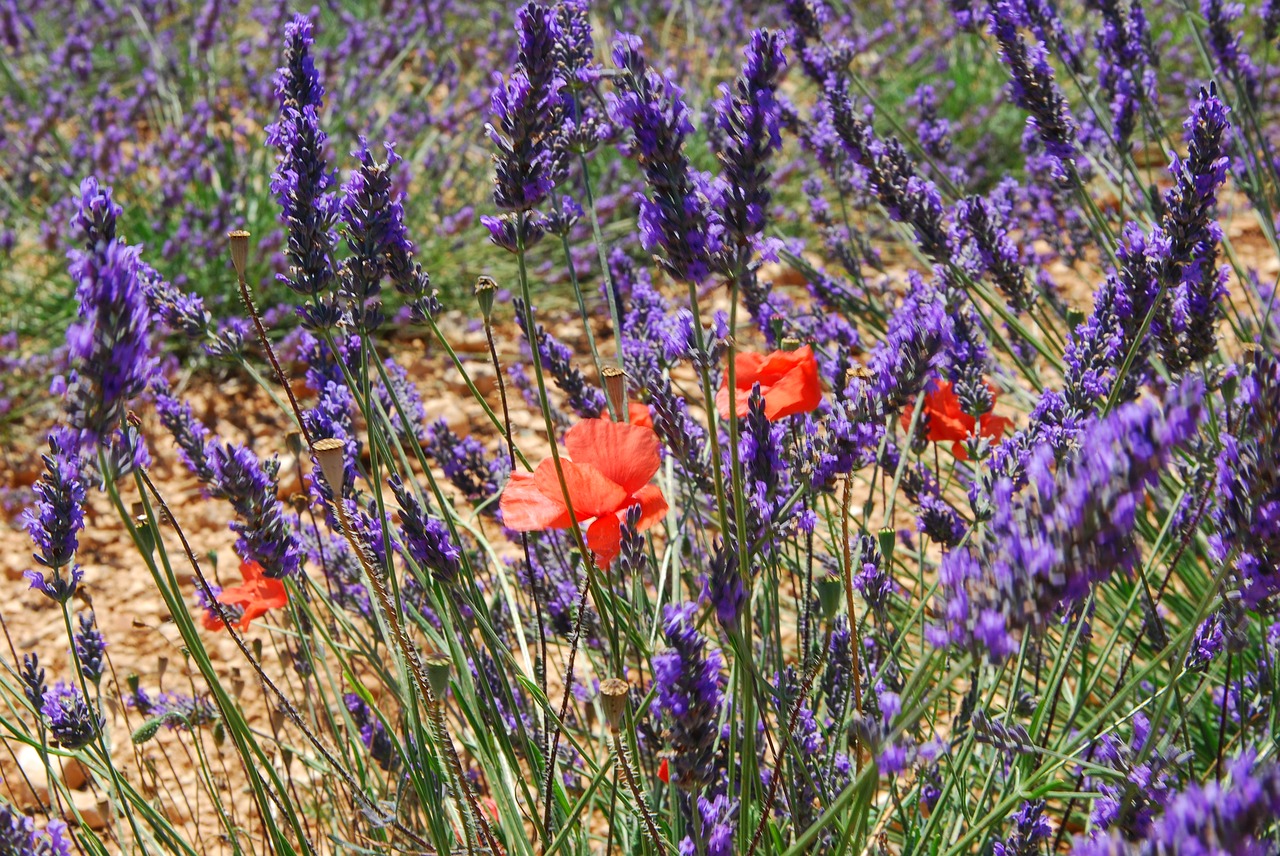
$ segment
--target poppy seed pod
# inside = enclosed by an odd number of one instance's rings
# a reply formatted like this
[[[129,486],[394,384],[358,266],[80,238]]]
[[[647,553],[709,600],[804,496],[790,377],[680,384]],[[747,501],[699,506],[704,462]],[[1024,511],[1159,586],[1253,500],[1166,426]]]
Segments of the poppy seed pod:
[[[326,481],[333,492],[336,499],[341,496],[344,486],[345,473],[344,454],[344,443],[338,438],[327,438],[316,441],[312,446],[312,451]]]
[[[448,691],[452,661],[448,656],[441,654],[428,656],[425,660],[428,680],[431,691],[437,702],[441,701]]]
[[[486,324],[490,322],[497,289],[497,284],[493,279],[487,276],[478,276],[474,289],[474,294],[480,309],[483,319]]]
[[[247,265],[248,249],[250,234],[247,230],[235,230],[228,233],[233,266],[239,278],[244,279]]]
[[[611,731],[616,734],[620,731],[623,718],[626,711],[629,692],[629,685],[625,680],[618,678],[611,678],[600,682],[600,690],[601,700],[605,715]]]
[[[606,366],[601,371],[602,382],[609,402],[610,410],[624,421],[628,421],[628,411],[626,389],[626,374],[622,369],[612,366]]]

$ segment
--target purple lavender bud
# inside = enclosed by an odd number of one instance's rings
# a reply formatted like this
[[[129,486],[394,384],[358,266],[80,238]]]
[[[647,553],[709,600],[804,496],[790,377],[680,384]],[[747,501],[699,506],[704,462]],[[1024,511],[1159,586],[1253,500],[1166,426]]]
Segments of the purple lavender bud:
[[[161,382],[154,390],[157,411],[163,423],[173,436],[177,446],[179,457],[200,482],[207,485],[214,477],[205,454],[208,432],[204,425],[194,418],[189,401],[180,403],[168,393],[168,383]]]
[[[210,497],[227,499],[241,518],[230,526],[239,536],[236,545],[237,552],[242,558],[258,562],[267,578],[283,578],[292,576],[300,570],[301,551],[294,531],[287,523],[282,505],[277,497],[278,461],[261,462],[253,452],[244,447],[214,439],[206,445],[205,454],[211,475],[208,490]]]
[[[344,300],[353,325],[357,331],[375,329],[382,321],[380,293],[382,279],[387,272],[388,260],[393,253],[403,257],[411,254],[412,248],[405,230],[401,197],[392,186],[391,168],[400,160],[391,145],[386,145],[387,157],[385,161],[375,161],[363,138],[354,155],[360,163],[342,188],[342,219],[345,226],[345,238],[350,254],[339,269],[339,294]]]
[[[34,821],[29,817],[19,813],[8,805],[0,803],[0,853],[13,856],[35,856],[35,838]]]
[[[1204,671],[1217,657],[1225,645],[1222,613],[1215,611],[1198,627],[1183,665],[1189,671]]]
[[[99,682],[104,672],[106,641],[97,625],[93,611],[85,611],[77,615],[79,627],[74,636],[74,644],[82,675],[95,684]]]
[[[67,331],[68,356],[73,367],[67,390],[69,420],[89,444],[106,444],[106,438],[122,423],[128,403],[143,392],[158,368],[150,346],[151,316],[144,293],[138,247],[124,245],[115,236],[115,220],[122,211],[112,200],[110,188],[101,188],[95,178],[89,177],[80,185],[79,207],[72,224],[81,234],[83,248],[69,251],[71,277],[77,282],[78,320]]]
[[[1162,307],[1177,307],[1165,309],[1162,355],[1171,371],[1178,372],[1216,352],[1216,327],[1221,315],[1221,304],[1226,295],[1226,271],[1216,265],[1222,230],[1216,219],[1217,194],[1225,180],[1229,165],[1225,137],[1231,132],[1227,108],[1217,96],[1214,85],[1201,90],[1191,115],[1185,123],[1189,154],[1185,160],[1175,155],[1170,170],[1176,183],[1165,193],[1162,229],[1170,243],[1161,277],[1171,290]]]
[[[1222,449],[1217,458],[1216,501],[1212,514],[1214,530],[1210,536],[1210,553],[1217,562],[1233,561],[1233,577],[1246,605],[1252,609],[1280,591],[1280,361],[1274,355],[1258,350],[1250,369],[1240,379],[1228,432],[1222,434]]]
[[[858,536],[857,541],[856,562],[853,583],[872,611],[882,614],[888,603],[888,599],[896,587],[891,575],[885,570],[883,557],[878,548],[877,538],[865,533]]]
[[[1196,436],[1203,387],[1193,383],[1171,393],[1166,402],[1144,401],[1125,404],[1089,427],[1081,437],[1077,454],[1060,464],[1055,474],[1052,448],[1042,447],[1032,453],[1028,466],[1030,491],[1015,497],[1011,480],[1000,479],[992,494],[994,513],[981,545],[952,550],[944,556],[940,569],[943,623],[930,631],[935,643],[967,646],[997,662],[1018,650],[1018,639],[1024,631],[1037,631],[1064,608],[1080,602],[1094,584],[1116,573],[1130,573],[1141,557],[1133,532],[1141,500],[1175,450]]]
[[[1235,84],[1250,103],[1256,103],[1260,88],[1259,72],[1242,43],[1242,34],[1233,29],[1233,25],[1244,13],[1244,4],[1219,0],[1200,0],[1200,11],[1205,21],[1204,33],[1209,50],[1220,74]]]
[[[1259,13],[1263,23],[1263,31],[1265,39],[1269,42],[1274,42],[1280,33],[1280,0],[1263,0]]]
[[[1046,805],[1044,799],[1025,803],[1011,817],[1014,828],[1006,839],[996,841],[993,846],[993,856],[1039,856],[1043,849],[1041,842],[1045,841],[1053,834],[1053,828],[1045,811]]]
[[[931,181],[920,176],[901,142],[894,137],[884,141],[878,139],[870,124],[858,116],[842,79],[837,77],[827,82],[824,88],[825,103],[830,112],[831,126],[845,154],[867,171],[868,182],[891,219],[911,226],[918,244],[927,257],[936,262],[944,262],[950,258],[949,241],[943,219],[944,208],[939,190]]]
[[[695,790],[715,780],[714,756],[719,730],[719,720],[724,699],[723,693],[722,658],[720,650],[708,647],[708,639],[695,629],[697,610],[696,603],[664,606],[663,635],[668,647],[651,658],[657,696],[652,707],[652,715],[662,717],[667,724],[667,740],[674,752],[669,762],[670,781],[687,790]]]
[[[703,580],[702,598],[711,604],[722,627],[731,632],[737,629],[739,616],[746,602],[746,593],[739,570],[737,550],[722,541],[718,541],[712,554],[707,573]]]
[[[706,856],[732,856],[735,852],[733,841],[734,832],[737,827],[738,801],[722,794],[711,797],[700,795],[697,800],[697,808],[700,822],[697,827],[705,848],[701,852],[705,852]],[[680,854],[700,852],[691,835],[682,840],[680,847]]]
[[[425,450],[442,468],[446,477],[472,503],[487,502],[496,496],[509,471],[509,462],[506,456],[491,457],[483,445],[473,437],[461,437],[451,431],[443,418],[428,428]]]
[[[333,225],[338,213],[338,199],[331,189],[337,179],[328,167],[326,155],[327,136],[320,127],[319,119],[324,91],[311,55],[313,43],[312,23],[308,17],[297,14],[285,29],[285,64],[276,75],[276,91],[280,106],[280,120],[267,128],[268,142],[280,152],[280,161],[272,177],[271,188],[281,207],[281,221],[287,231],[286,257],[289,267],[287,273],[278,275],[278,279],[300,295],[318,301],[327,291],[333,275],[331,260],[336,241]],[[303,307],[300,311],[309,326],[326,326],[331,319],[328,308]]]
[[[392,740],[380,718],[374,713],[359,695],[352,693],[343,696],[343,700],[360,734],[361,740],[376,763],[385,771],[394,771],[398,765],[399,759]]]
[[[890,319],[885,337],[872,354],[867,364],[873,374],[872,388],[888,412],[900,410],[913,402],[927,380],[936,362],[944,340],[944,332],[949,326],[944,306],[933,287],[925,283],[916,271],[909,272],[910,290],[903,302]]]
[[[1055,82],[1053,71],[1042,43],[1028,44],[1018,32],[1019,14],[1012,0],[999,0],[991,6],[990,28],[1001,47],[1001,55],[1011,74],[1009,92],[1012,102],[1029,113],[1028,126],[1034,129],[1047,154],[1069,165],[1077,156],[1076,144],[1077,127],[1071,115],[1065,98]]]
[[[105,726],[105,720],[93,710],[79,689],[73,685],[59,680],[47,693],[41,709],[47,726],[62,748],[73,750],[83,748],[96,739]]]
[[[1252,750],[1228,763],[1229,781],[1212,780],[1204,784],[1194,782],[1180,792],[1170,792],[1164,799],[1164,812],[1138,836],[1127,835],[1123,827],[1076,837],[1070,851],[1080,856],[1155,856],[1166,853],[1238,854],[1242,856],[1266,853],[1271,847],[1270,831],[1280,807],[1280,768],[1275,763],[1257,764]]]
[[[724,203],[708,178],[693,170],[684,151],[684,143],[693,130],[682,90],[666,77],[650,67],[640,51],[640,39],[624,34],[613,45],[613,62],[619,70],[618,90],[611,99],[610,110],[615,124],[632,132],[631,152],[637,158],[645,174],[647,194],[639,197],[639,223],[642,246],[657,253],[659,264],[674,278],[682,282],[701,283],[720,265],[723,227],[719,213]]]
[[[397,500],[400,510],[401,530],[407,555],[429,572],[442,584],[448,584],[455,580],[459,571],[460,551],[452,542],[448,528],[443,521],[428,516],[415,496],[409,493],[399,475],[392,475],[388,481]]]
[[[574,353],[572,349],[554,337],[540,324],[535,324],[534,336],[530,336],[527,328],[526,303],[517,297],[513,302],[516,320],[526,338],[537,351],[543,370],[549,373],[559,389],[567,395],[569,405],[583,419],[598,418],[607,409],[607,400],[601,390],[586,379],[573,363]]]
[[[619,564],[620,580],[638,580],[647,565],[644,536],[637,530],[642,514],[641,506],[637,504],[627,510],[625,519],[620,523],[620,545]]]
[[[975,245],[981,266],[1004,295],[1015,312],[1025,312],[1035,299],[1035,294],[1029,289],[1025,269],[1022,264],[1017,247],[1011,238],[1001,215],[987,198],[975,195],[960,201],[956,207],[956,216]]]
[[[84,505],[86,494],[80,471],[80,459],[67,445],[70,439],[64,431],[48,435],[50,453],[41,457],[46,471],[32,488],[38,499],[34,507],[23,512],[23,522],[36,548],[33,558],[41,565],[55,571],[71,563],[78,547],[78,534],[84,527]]]
[[[46,671],[40,667],[37,655],[33,653],[28,653],[23,655],[21,668],[19,674],[25,696],[37,712],[42,709],[47,688],[45,681]]]

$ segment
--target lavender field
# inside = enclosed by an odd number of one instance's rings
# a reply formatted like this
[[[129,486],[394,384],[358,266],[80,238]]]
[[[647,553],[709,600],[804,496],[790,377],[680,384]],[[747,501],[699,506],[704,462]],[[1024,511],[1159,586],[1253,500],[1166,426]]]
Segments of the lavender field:
[[[1280,855],[1280,410],[1280,4],[1181,0],[976,0],[705,2],[326,0],[313,6],[214,0],[0,0],[0,584],[0,856],[274,854],[1044,856]]]

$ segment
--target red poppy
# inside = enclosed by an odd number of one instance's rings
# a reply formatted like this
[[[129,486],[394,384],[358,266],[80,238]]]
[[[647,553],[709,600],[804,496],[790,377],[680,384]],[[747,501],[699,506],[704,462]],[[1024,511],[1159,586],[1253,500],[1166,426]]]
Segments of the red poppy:
[[[226,588],[217,597],[218,603],[243,607],[243,615],[237,625],[241,632],[247,631],[252,620],[263,615],[269,610],[284,607],[288,602],[288,591],[281,580],[266,577],[262,568],[257,562],[246,560],[240,564],[240,572],[244,581],[243,585]],[[211,610],[205,613],[203,624],[208,630],[218,630],[226,626],[221,618]]]
[[[630,507],[642,507],[638,530],[645,530],[661,519],[669,508],[659,488],[648,483],[660,466],[659,441],[652,428],[602,419],[586,419],[574,425],[566,434],[564,444],[569,456],[559,458],[573,513],[581,523],[592,519],[584,537],[599,566],[608,565],[620,552],[620,525]],[[500,502],[504,525],[519,532],[568,528],[573,524],[553,459],[546,459],[532,473],[516,472],[504,490]]]
[[[950,381],[939,381],[925,395],[924,405],[928,428],[927,440],[931,442],[952,442],[952,453],[962,462],[968,459],[965,443],[974,433],[975,419],[961,410],[960,403]],[[989,411],[980,418],[980,435],[994,441],[999,440],[1008,428],[1012,428],[1012,420]],[[904,430],[909,429],[912,411],[905,411],[901,418]],[[997,390],[988,382],[993,402],[997,399]]]
[[[790,415],[812,411],[818,407],[822,399],[817,362],[811,347],[807,345],[793,351],[775,351],[766,355],[752,352],[737,354],[735,361],[735,405],[738,418],[747,417],[752,386],[759,382],[764,400],[765,416],[772,421]],[[729,391],[727,377],[716,398],[717,409],[723,418],[729,419]]]
[[[628,420],[629,424],[645,427],[653,429],[653,421],[648,407],[642,403],[634,401],[628,401]],[[611,419],[609,409],[607,406],[600,414],[601,419]]]
[[[658,771],[658,778],[665,783],[669,783],[670,778],[668,758],[662,758]]]

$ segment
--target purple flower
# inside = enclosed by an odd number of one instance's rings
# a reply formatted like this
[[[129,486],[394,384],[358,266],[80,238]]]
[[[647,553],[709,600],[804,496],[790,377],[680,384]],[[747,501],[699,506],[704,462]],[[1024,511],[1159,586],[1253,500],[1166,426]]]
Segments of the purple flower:
[[[1054,73],[1042,43],[1028,44],[1018,32],[1019,17],[1016,5],[1010,0],[997,0],[991,7],[990,30],[1000,44],[1002,59],[1009,68],[1011,76],[1009,91],[1012,102],[1029,113],[1028,128],[1034,130],[1048,155],[1062,162],[1071,163],[1077,155],[1076,143],[1077,129],[1064,96],[1054,80]]]
[[[37,712],[42,709],[47,688],[45,681],[46,671],[40,667],[37,655],[33,653],[23,654],[21,670],[20,668],[19,675],[25,696]]]
[[[1082,435],[1077,453],[1053,471],[1053,450],[1044,446],[1032,453],[1028,466],[1029,492],[1016,497],[1010,479],[999,479],[991,496],[994,512],[981,545],[955,549],[945,555],[940,568],[942,623],[930,630],[934,643],[967,646],[997,662],[1017,651],[1020,634],[1042,628],[1063,609],[1079,602],[1093,585],[1117,573],[1130,573],[1141,556],[1133,535],[1138,510],[1147,487],[1154,483],[1173,452],[1196,436],[1203,388],[1193,383],[1173,393],[1163,402],[1147,401],[1126,404],[1091,425]]]
[[[105,726],[105,720],[92,708],[78,688],[66,682],[59,681],[46,693],[41,711],[47,726],[62,748],[73,750],[83,748],[96,739]]]
[[[394,771],[398,765],[399,759],[395,746],[382,721],[359,695],[352,693],[343,696],[343,701],[359,732],[361,740],[376,763],[385,771]]]
[[[1216,460],[1216,501],[1212,513],[1213,531],[1210,537],[1210,553],[1216,562],[1232,561],[1234,581],[1248,607],[1256,607],[1280,591],[1280,360],[1264,351],[1258,351],[1248,371],[1240,379],[1229,430],[1222,435],[1222,448]]]
[[[74,636],[74,644],[82,675],[88,680],[96,684],[104,674],[106,641],[95,622],[95,617],[92,611],[80,612],[77,617],[79,626]]]
[[[80,459],[68,446],[71,439],[66,432],[56,432],[48,436],[50,453],[41,457],[46,471],[32,489],[38,498],[35,507],[25,511],[23,515],[24,524],[36,548],[33,558],[41,565],[55,571],[71,563],[78,547],[78,534],[84,527],[84,505],[86,494],[80,471]]]
[[[446,584],[452,582],[458,574],[461,552],[452,542],[449,530],[443,521],[428,516],[415,496],[409,492],[398,475],[392,475],[388,482],[397,500],[400,510],[401,529],[406,554],[439,581]]]
[[[441,467],[446,478],[472,503],[485,503],[496,496],[509,471],[509,461],[506,455],[491,457],[483,445],[473,437],[461,437],[450,430],[446,421],[441,419],[428,428],[425,450]]]
[[[1221,0],[1200,0],[1200,11],[1205,21],[1204,33],[1210,54],[1223,77],[1231,81],[1238,87],[1249,102],[1256,102],[1260,88],[1259,72],[1242,43],[1242,34],[1233,30],[1232,25],[1243,15],[1245,8],[1242,3],[1228,2]]]
[[[243,558],[258,562],[267,577],[280,578],[292,576],[300,571],[301,552],[295,533],[286,520],[283,508],[277,496],[278,461],[261,462],[254,453],[245,447],[212,439],[204,450],[211,476],[207,489],[210,497],[227,499],[241,518],[230,526],[239,536],[236,545],[237,553]]]
[[[88,177],[80,185],[79,207],[72,224],[80,231],[82,249],[72,249],[68,254],[79,306],[78,321],[67,330],[68,355],[73,368],[66,393],[70,424],[82,433],[82,441],[101,445],[121,425],[128,403],[143,392],[158,368],[150,343],[151,316],[144,293],[138,247],[124,245],[115,236],[115,222],[122,210],[112,201],[110,188],[101,188],[96,179]]]
[[[714,187],[709,177],[693,170],[684,151],[684,143],[693,130],[681,88],[649,66],[640,50],[640,39],[624,34],[613,45],[613,62],[620,72],[617,92],[611,100],[610,112],[616,125],[631,132],[630,152],[637,158],[645,174],[647,194],[638,196],[641,245],[658,254],[658,262],[675,280],[701,284],[719,265],[724,228],[719,212],[724,207],[720,189]]]
[[[702,595],[703,599],[711,604],[722,627],[732,633],[738,626],[738,619],[746,602],[746,592],[739,570],[737,550],[719,541],[712,554],[707,574],[704,578]]]
[[[339,211],[339,200],[332,190],[336,177],[328,167],[326,155],[327,136],[320,127],[319,118],[324,92],[312,58],[312,21],[299,14],[285,27],[285,65],[276,72],[276,91],[280,106],[280,120],[267,128],[267,141],[281,153],[270,187],[281,207],[281,221],[287,231],[286,256],[289,270],[277,278],[297,293],[316,302],[299,310],[308,326],[328,327],[337,321],[333,307],[321,303],[333,276],[331,259],[336,242],[333,226]]]
[[[529,335],[526,305],[523,300],[516,298],[513,302],[516,320],[530,345],[536,349],[541,367],[550,374],[557,387],[567,395],[569,405],[582,419],[597,418],[607,409],[607,401],[603,392],[596,386],[590,383],[573,363],[574,351],[551,334],[540,324],[535,324],[533,335]]]
[[[1047,840],[1053,834],[1053,829],[1045,810],[1046,804],[1043,799],[1024,803],[1011,818],[1014,828],[1006,839],[995,841],[993,848],[993,856],[1039,856],[1043,849],[1040,842]]]
[[[353,154],[360,163],[342,188],[342,220],[346,227],[345,238],[350,254],[339,269],[339,294],[346,301],[347,311],[356,330],[375,329],[382,321],[380,294],[382,280],[387,271],[387,262],[393,252],[405,257],[413,252],[403,222],[402,196],[393,190],[391,168],[400,160],[390,143],[386,147],[386,161],[375,161],[362,137],[359,148]]]
[[[662,717],[668,725],[668,739],[673,752],[669,760],[670,780],[690,791],[713,781],[715,750],[720,731],[719,720],[724,701],[721,652],[708,646],[708,639],[695,629],[697,606],[693,602],[679,605],[666,605],[663,616],[663,635],[668,647],[651,658],[657,696],[652,707],[652,715]]]
[[[1225,181],[1229,165],[1225,139],[1231,130],[1227,109],[1212,86],[1201,90],[1192,113],[1184,125],[1189,149],[1185,160],[1175,154],[1170,169],[1175,184],[1165,193],[1162,229],[1169,243],[1160,276],[1170,291],[1161,306],[1162,356],[1171,371],[1178,372],[1216,352],[1216,327],[1221,315],[1221,304],[1226,295],[1226,269],[1219,269],[1217,262],[1221,230],[1216,218],[1217,193]]]

